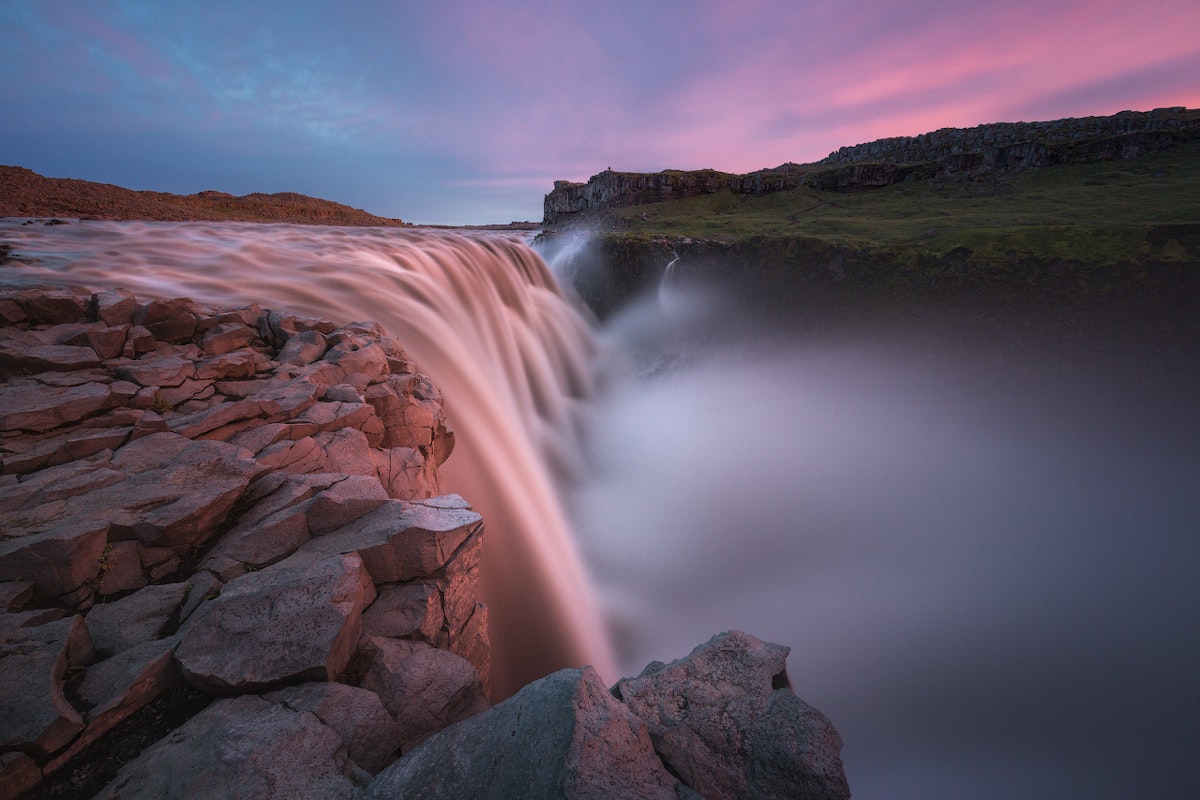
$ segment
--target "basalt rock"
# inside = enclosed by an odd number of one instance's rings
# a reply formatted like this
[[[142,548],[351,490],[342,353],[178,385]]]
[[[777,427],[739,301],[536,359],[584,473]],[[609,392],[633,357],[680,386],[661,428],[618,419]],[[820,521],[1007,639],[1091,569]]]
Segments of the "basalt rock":
[[[124,797],[191,796],[204,781],[218,793],[237,783],[246,797],[349,796],[409,743],[484,707],[489,647],[483,625],[463,623],[461,607],[478,605],[476,566],[483,521],[458,497],[440,499],[438,467],[452,447],[440,396],[377,325],[346,325],[258,308],[213,309],[183,298],[142,303],[126,290],[0,289],[0,678],[0,797],[15,797],[43,781],[72,786],[67,795],[91,796],[115,776],[118,761],[103,758],[142,712],[196,714],[195,691],[246,696],[214,704],[128,764],[110,790]],[[379,593],[428,592],[434,600],[420,625],[394,624],[383,606],[371,615],[383,628],[363,637],[362,618]],[[402,724],[372,689],[349,685],[364,681],[413,700]],[[371,659],[371,653],[410,652],[408,659]],[[434,676],[457,676],[449,684],[421,682]],[[206,778],[216,758],[221,780]]]

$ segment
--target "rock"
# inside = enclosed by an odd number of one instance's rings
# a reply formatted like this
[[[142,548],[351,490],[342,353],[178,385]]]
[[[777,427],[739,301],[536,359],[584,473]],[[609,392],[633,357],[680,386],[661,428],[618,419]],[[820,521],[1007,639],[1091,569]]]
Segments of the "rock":
[[[346,745],[347,754],[359,767],[373,774],[382,769],[400,749],[400,731],[391,713],[386,709],[378,695],[369,690],[338,683],[307,683],[266,694],[264,698],[295,711],[306,711],[315,714],[321,722],[338,733]]]
[[[391,500],[351,523],[305,544],[293,559],[312,559],[342,553],[358,553],[376,583],[393,583],[431,575],[442,569],[464,542],[481,528],[482,518],[472,510],[460,508],[444,508],[425,504]]]
[[[144,387],[177,387],[195,376],[195,366],[193,362],[178,356],[166,356],[141,359],[128,365],[117,367],[115,371],[116,375],[124,380],[130,381]]]
[[[132,324],[134,314],[138,306],[137,301],[133,293],[125,289],[115,289],[94,293],[97,318],[110,326],[127,326]]]
[[[280,800],[296,798],[321,798],[325,800],[351,800],[358,784],[368,778],[349,761],[342,738],[311,713],[298,712],[257,697],[247,696],[217,701],[120,769],[115,779],[96,795],[96,800],[223,800],[234,794],[243,800]]]
[[[681,781],[704,797],[795,798],[799,800],[841,799],[850,797],[840,758],[841,738],[826,717],[793,694],[784,667],[789,648],[762,642],[738,630],[720,635],[670,665],[652,664],[637,678],[620,680],[613,691],[648,727],[657,753]]]
[[[18,752],[0,753],[0,800],[14,800],[39,783],[42,778],[41,770],[33,759],[23,753]]]
[[[99,359],[104,360],[115,358],[121,355],[124,349],[127,332],[131,326],[125,325],[112,327],[103,323],[96,323],[87,326],[63,340],[60,344],[91,348]]]
[[[110,386],[100,383],[88,383],[72,387],[50,388],[34,381],[23,381],[0,385],[0,431],[22,430],[40,432],[83,419],[104,407],[111,393]]]
[[[225,322],[218,325],[204,334],[199,341],[199,345],[203,353],[210,356],[220,355],[234,351],[251,343],[256,338],[257,332],[242,322]]]
[[[61,596],[77,590],[96,577],[100,570],[100,558],[106,546],[109,523],[98,519],[72,519],[45,527],[35,522],[31,532],[18,526],[21,512],[0,514],[0,527],[10,536],[0,541],[0,579],[32,581],[40,592],[52,596]]]
[[[388,494],[374,476],[358,475],[346,475],[344,479],[321,491],[308,503],[305,510],[308,530],[315,536],[322,535],[354,522],[389,500]]]
[[[489,706],[480,677],[471,664],[461,657],[444,650],[439,650],[420,642],[405,640],[369,638],[364,649],[370,664],[361,681],[361,686],[378,694],[384,705],[396,718],[402,746],[405,751],[447,726],[486,710]]]
[[[365,636],[400,638],[413,638],[437,646],[445,644],[440,635],[445,621],[442,609],[441,591],[435,583],[407,583],[381,589],[375,602],[363,614],[363,632]]]
[[[281,363],[301,366],[309,364],[318,360],[326,353],[327,347],[325,338],[319,331],[309,330],[292,336],[280,351],[276,359]]]
[[[107,545],[100,559],[100,579],[98,589],[100,595],[109,595],[139,589],[148,583],[142,567],[141,545],[133,541],[119,541]]]
[[[66,746],[84,727],[82,718],[64,696],[62,682],[69,666],[82,666],[91,655],[91,645],[83,618],[76,616],[32,627],[11,629],[6,625],[0,645],[0,750],[21,749],[39,756],[48,756]]]
[[[323,465],[327,471],[360,476],[370,476],[373,483],[380,484],[372,456],[372,450],[365,435],[354,428],[343,428],[332,433],[324,432],[313,436],[313,440],[324,453]]]
[[[242,576],[225,585],[220,596],[201,606],[184,627],[184,637],[176,655],[186,680],[195,687],[217,693],[255,692],[305,680],[333,680],[347,665],[361,634],[361,610],[375,598],[375,590],[361,560],[353,554],[329,558],[298,567],[274,567]]]
[[[52,345],[16,346],[0,341],[0,374],[14,375],[52,371],[84,370],[99,366],[102,358],[90,346]]]
[[[176,298],[168,300],[154,300],[138,308],[133,317],[133,323],[144,327],[159,341],[177,343],[190,340],[197,327],[198,319],[193,310],[194,304],[189,298]]]
[[[164,635],[169,624],[174,619],[188,592],[188,583],[179,583],[147,586],[119,600],[95,605],[87,615],[86,621],[97,655],[107,658],[142,643],[157,639]]]
[[[656,756],[645,725],[608,692],[592,668],[559,671],[531,684],[491,710],[450,727],[432,737],[380,773],[364,792],[364,800],[389,800],[412,797],[434,800],[457,798],[499,799],[521,797],[573,800],[677,800],[677,783]]]
[[[172,656],[179,637],[164,640],[148,641],[128,649],[115,656],[88,668],[78,690],[80,698],[91,707],[85,716],[86,728],[67,750],[60,754],[45,766],[46,774],[56,771],[119,723],[180,682],[179,673]]]

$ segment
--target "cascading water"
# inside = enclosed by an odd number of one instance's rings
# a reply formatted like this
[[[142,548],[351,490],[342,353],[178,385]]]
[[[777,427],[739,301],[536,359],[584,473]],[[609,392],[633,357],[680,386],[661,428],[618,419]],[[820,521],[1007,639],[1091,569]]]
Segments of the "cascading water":
[[[459,444],[443,475],[485,514],[489,531],[484,558],[498,660],[509,686],[565,663],[597,663],[607,679],[617,676],[559,500],[563,485],[575,530],[617,639],[620,675],[678,656],[721,629],[736,627],[793,647],[788,669],[799,694],[826,712],[844,735],[846,772],[857,800],[923,798],[1183,797],[1194,791],[1200,715],[1200,585],[1195,574],[1200,558],[1200,392],[1195,345],[1183,360],[1150,344],[1125,355],[1109,351],[1118,335],[1072,341],[1010,319],[996,331],[938,318],[931,329],[883,320],[818,322],[769,340],[752,329],[758,310],[689,286],[677,261],[669,281],[594,333],[558,291],[538,257],[516,240],[423,232],[246,225],[95,223],[46,228],[3,221],[0,237],[41,264],[0,266],[0,282],[127,286],[145,297],[187,294],[212,303],[261,302],[343,320],[376,319],[408,346],[415,362],[444,390]],[[580,239],[553,265],[568,277],[585,245]],[[594,391],[593,366],[607,364],[606,390]],[[575,444],[586,427],[583,460]]]
[[[560,501],[559,484],[580,471],[577,437],[593,388],[590,367],[595,346],[593,331],[556,285],[541,258],[515,238],[497,235],[466,236],[435,231],[244,224],[96,222],[47,227],[4,220],[0,232],[18,253],[37,261],[0,266],[0,283],[25,285],[69,283],[95,288],[126,287],[143,299],[185,296],[210,304],[260,304],[345,322],[374,320],[402,342],[410,358],[444,392],[450,424],[457,434],[455,453],[442,470],[444,490],[462,493],[484,516],[488,530],[481,576],[483,598],[488,603],[493,655],[493,690],[500,697],[557,668],[591,664],[610,680],[617,678],[606,635]]]

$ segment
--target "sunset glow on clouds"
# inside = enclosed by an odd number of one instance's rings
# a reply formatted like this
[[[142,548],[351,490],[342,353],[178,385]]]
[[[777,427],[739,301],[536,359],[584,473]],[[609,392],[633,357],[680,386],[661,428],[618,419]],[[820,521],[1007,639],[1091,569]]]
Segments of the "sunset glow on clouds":
[[[253,2],[7,0],[1,13],[5,23],[0,160],[56,177],[78,177],[157,191],[300,191],[413,221],[469,223],[541,218],[541,198],[556,178],[582,180],[603,169],[715,168],[737,172],[821,158],[840,146],[949,126],[1094,115],[1169,105],[1200,106],[1200,4],[1187,0],[974,3],[927,0],[688,2],[643,0],[590,5],[544,2]]]

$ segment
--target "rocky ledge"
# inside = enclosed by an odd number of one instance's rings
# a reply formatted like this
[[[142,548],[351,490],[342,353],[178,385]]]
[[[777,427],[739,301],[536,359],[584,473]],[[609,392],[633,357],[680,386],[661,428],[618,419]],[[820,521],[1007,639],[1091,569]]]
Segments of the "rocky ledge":
[[[372,323],[346,325],[259,308],[213,309],[183,298],[142,302],[124,290],[0,289],[0,797],[226,797],[236,786],[240,797],[847,797],[838,735],[823,716],[794,696],[783,665],[787,650],[736,632],[720,636],[672,665],[655,664],[609,691],[590,668],[557,672],[490,710],[487,612],[476,592],[484,523],[464,499],[440,493],[438,469],[454,448],[439,392],[408,362],[400,345]]]

